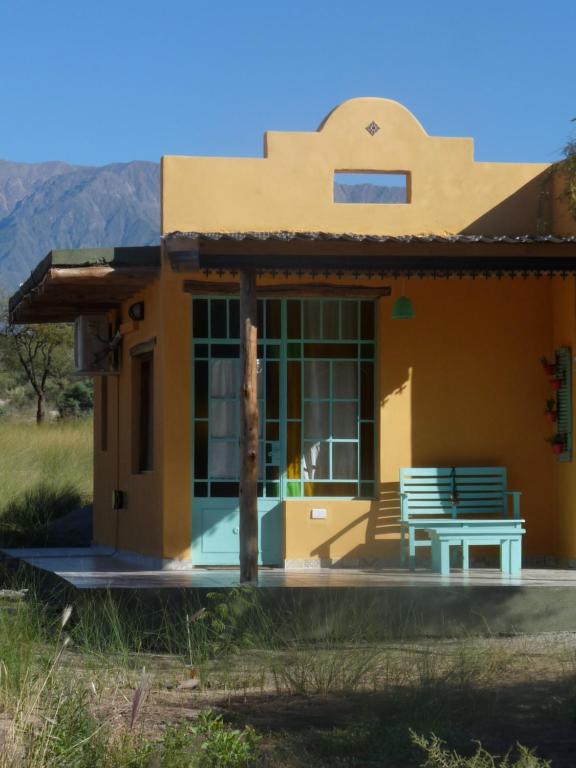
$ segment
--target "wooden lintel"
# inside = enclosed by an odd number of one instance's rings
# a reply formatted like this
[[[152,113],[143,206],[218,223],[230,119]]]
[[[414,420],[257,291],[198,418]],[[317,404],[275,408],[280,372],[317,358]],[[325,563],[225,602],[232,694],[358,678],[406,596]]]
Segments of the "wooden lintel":
[[[388,286],[376,287],[329,283],[289,283],[283,282],[277,285],[261,285],[256,287],[257,295],[261,297],[290,295],[309,296],[345,295],[353,297],[376,298],[390,295],[392,289]],[[183,284],[184,291],[195,295],[216,295],[220,294],[233,295],[239,295],[239,282],[224,282],[189,280],[185,280]]]

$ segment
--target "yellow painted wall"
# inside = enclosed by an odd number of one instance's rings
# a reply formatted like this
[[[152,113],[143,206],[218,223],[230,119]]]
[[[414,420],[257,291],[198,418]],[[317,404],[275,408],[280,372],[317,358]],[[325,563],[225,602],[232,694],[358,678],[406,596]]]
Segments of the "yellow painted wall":
[[[558,462],[555,467],[555,497],[557,516],[557,555],[564,560],[576,560],[576,474],[573,461],[564,463]],[[576,294],[574,278],[563,280],[557,278],[554,282],[554,334],[553,349],[561,347],[570,347],[574,356],[576,336]],[[572,398],[574,403],[574,378],[573,378]],[[573,409],[573,435],[575,422]],[[552,351],[548,357],[552,358]]]
[[[472,138],[429,137],[414,116],[401,105],[387,99],[364,98],[347,101],[334,110],[316,132],[267,132],[264,158],[163,157],[162,164],[162,232],[185,231],[267,231],[280,230],[407,234],[449,233],[514,234],[537,233],[542,177],[549,165],[543,164],[474,163]],[[411,177],[411,203],[406,205],[341,205],[332,202],[333,171],[409,172]],[[373,137],[365,129],[373,120],[381,127]]]
[[[380,494],[377,502],[286,501],[286,558],[291,559],[318,557],[336,559],[398,559],[398,471],[401,466],[507,466],[510,488],[522,491],[522,513],[527,522],[524,553],[531,556],[555,553],[556,535],[554,481],[558,465],[545,439],[550,432],[542,413],[550,390],[539,363],[540,356],[552,353],[552,285],[547,279],[466,280],[411,280],[404,288],[414,302],[417,317],[411,321],[393,321],[390,316],[391,303],[401,286],[395,285],[393,297],[380,299],[379,350],[381,423],[380,436]],[[319,506],[329,509],[327,520],[310,520],[310,509]],[[573,540],[576,546],[576,525]]]
[[[490,279],[384,281],[393,287],[393,297],[380,299],[378,328],[380,415],[379,496],[373,501],[288,500],[285,504],[285,559],[388,560],[398,556],[398,468],[410,465],[503,465],[509,468],[509,487],[523,491],[522,512],[527,522],[525,554],[576,557],[576,527],[572,510],[576,495],[574,464],[558,465],[544,439],[550,432],[542,412],[550,390],[538,361],[560,344],[573,343],[575,298],[573,281]],[[538,233],[543,227],[566,234],[576,231],[556,191],[547,207],[542,205],[542,187],[547,165],[474,163],[472,140],[429,137],[412,115],[399,104],[383,99],[358,99],[343,104],[313,133],[268,133],[264,159],[165,157],[162,166],[162,231],[311,230],[391,234],[455,233],[510,234]],[[140,298],[146,302],[146,321],[124,340],[124,348],[157,335],[155,361],[156,411],[155,472],[148,476],[132,475],[130,463],[130,367],[124,363],[120,377],[119,454],[96,452],[95,540],[157,556],[181,558],[190,557],[191,380],[191,299],[182,289],[182,280],[200,273],[177,274],[164,262],[159,281],[124,306]],[[341,205],[332,203],[333,170],[368,171],[405,171],[411,173],[411,203],[406,205]],[[390,320],[391,304],[400,291],[411,295],[417,318],[406,323]],[[114,516],[109,498],[116,466],[119,487],[128,491],[129,508]],[[327,520],[310,520],[311,507],[327,508]],[[381,128],[373,137],[364,129],[373,119]],[[110,399],[110,422],[117,420],[112,389]]]

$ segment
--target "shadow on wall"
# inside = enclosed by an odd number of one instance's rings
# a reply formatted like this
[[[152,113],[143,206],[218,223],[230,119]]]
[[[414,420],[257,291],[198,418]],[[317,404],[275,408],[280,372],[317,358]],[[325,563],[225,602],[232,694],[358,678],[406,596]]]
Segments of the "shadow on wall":
[[[476,235],[495,236],[504,234],[509,235],[535,235],[548,234],[552,226],[554,201],[550,181],[550,174],[547,170],[541,173],[493,208],[461,230],[460,234],[467,235]]]
[[[393,564],[398,561],[399,553],[399,529],[400,507],[398,489],[398,483],[380,483],[379,499],[371,505],[370,511],[357,517],[349,524],[311,551],[311,555],[322,560],[334,560],[333,547],[343,538],[359,527],[366,528],[362,544],[352,549],[340,558],[355,564],[364,565]],[[338,565],[338,558],[333,564]]]
[[[382,561],[399,564],[399,518],[398,471],[401,466],[505,466],[508,471],[508,487],[522,492],[521,513],[526,520],[525,555],[542,556],[555,554],[554,489],[554,462],[544,438],[550,433],[542,414],[550,389],[538,363],[540,355],[549,353],[552,345],[552,284],[547,278],[464,279],[410,280],[406,287],[416,309],[416,319],[405,322],[382,321],[381,407],[392,411],[393,418],[384,420],[382,440],[385,468],[378,499],[369,511],[317,547],[312,554],[321,558],[333,557],[368,564]],[[362,543],[343,554],[342,545],[349,533],[360,525]]]

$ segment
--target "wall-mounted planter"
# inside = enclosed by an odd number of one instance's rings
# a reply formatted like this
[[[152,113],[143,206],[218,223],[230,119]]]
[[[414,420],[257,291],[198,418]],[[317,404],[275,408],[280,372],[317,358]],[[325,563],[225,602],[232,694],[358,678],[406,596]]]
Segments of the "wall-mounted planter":
[[[562,380],[558,378],[552,378],[550,382],[551,387],[552,391],[556,391],[555,392],[559,391],[562,386]]]

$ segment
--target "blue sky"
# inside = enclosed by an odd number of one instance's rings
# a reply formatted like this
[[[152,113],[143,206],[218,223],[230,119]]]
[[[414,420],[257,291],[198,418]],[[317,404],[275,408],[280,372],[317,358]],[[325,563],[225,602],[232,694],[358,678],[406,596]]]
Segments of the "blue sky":
[[[576,79],[574,75],[574,39],[576,4],[573,0],[481,0],[354,0],[285,0],[281,2],[211,0],[0,0],[0,158],[29,162],[56,159],[87,165],[136,159],[158,160],[162,154],[261,155],[264,130],[314,130],[328,111],[342,101],[355,96],[384,96],[405,103],[431,135],[474,136],[477,160],[551,162],[558,158],[567,139],[576,132]]]

